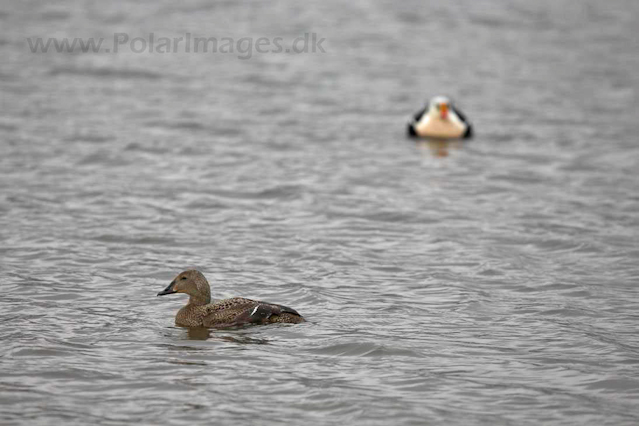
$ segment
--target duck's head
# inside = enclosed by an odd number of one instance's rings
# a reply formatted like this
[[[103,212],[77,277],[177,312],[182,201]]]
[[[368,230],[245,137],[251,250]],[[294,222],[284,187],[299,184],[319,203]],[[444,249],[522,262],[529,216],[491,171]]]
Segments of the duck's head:
[[[160,296],[177,293],[184,293],[189,295],[192,302],[197,302],[206,304],[210,302],[210,288],[206,279],[202,273],[196,270],[187,270],[182,272],[162,291],[156,295]]]
[[[447,97],[441,96],[437,96],[431,100],[429,110],[429,114],[432,116],[438,117],[443,120],[447,120],[449,111],[451,108],[451,101]]]

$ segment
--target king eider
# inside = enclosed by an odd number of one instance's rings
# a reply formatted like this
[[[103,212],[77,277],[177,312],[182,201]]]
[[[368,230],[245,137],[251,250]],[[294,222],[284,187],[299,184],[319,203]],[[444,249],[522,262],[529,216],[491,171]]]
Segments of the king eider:
[[[413,120],[408,125],[408,135],[411,137],[420,137],[442,139],[451,139],[468,138],[472,137],[472,126],[460,110],[455,107],[447,97],[439,96],[434,98],[420,111],[415,115]]]

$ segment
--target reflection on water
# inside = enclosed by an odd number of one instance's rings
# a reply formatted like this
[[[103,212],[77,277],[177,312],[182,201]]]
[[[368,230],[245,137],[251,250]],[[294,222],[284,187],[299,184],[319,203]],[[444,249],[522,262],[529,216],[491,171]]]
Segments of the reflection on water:
[[[211,332],[208,328],[198,327],[194,327],[192,328],[185,328],[186,334],[188,340],[206,340],[210,338]]]
[[[470,143],[468,142],[463,142],[459,140],[428,139],[421,139],[416,141],[417,147],[423,152],[427,152],[431,155],[435,157],[448,157],[450,153],[450,150],[457,150],[461,148],[463,143]]]
[[[255,338],[245,335],[230,335],[218,329],[211,329],[200,327],[194,327],[192,328],[183,328],[186,332],[186,339],[191,340],[216,340],[241,344],[267,344],[269,343],[267,339],[261,339]],[[244,326],[242,327],[234,327],[235,330],[251,328],[256,326]]]

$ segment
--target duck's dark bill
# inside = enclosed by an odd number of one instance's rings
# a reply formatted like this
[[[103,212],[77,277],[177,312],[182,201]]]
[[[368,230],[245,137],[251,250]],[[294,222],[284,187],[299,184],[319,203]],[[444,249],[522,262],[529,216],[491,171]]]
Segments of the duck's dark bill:
[[[176,293],[175,289],[174,291],[175,281],[172,281],[167,288],[157,294],[157,296],[172,294]]]

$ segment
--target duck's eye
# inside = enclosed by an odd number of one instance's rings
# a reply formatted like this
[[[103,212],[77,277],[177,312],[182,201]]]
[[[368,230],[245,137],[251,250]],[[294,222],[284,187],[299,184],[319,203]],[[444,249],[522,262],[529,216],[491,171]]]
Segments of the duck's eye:
[[[183,277],[180,279],[185,280],[187,279],[187,277]]]

